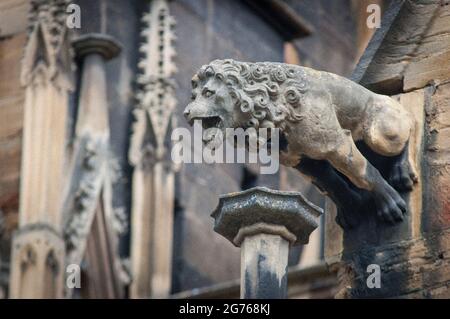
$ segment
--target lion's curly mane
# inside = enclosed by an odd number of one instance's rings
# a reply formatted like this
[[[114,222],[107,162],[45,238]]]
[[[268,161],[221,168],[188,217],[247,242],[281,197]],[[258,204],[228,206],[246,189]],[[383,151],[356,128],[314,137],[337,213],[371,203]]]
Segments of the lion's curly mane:
[[[304,70],[296,66],[291,65],[261,62],[253,63],[238,62],[230,59],[225,60],[216,60],[202,67],[193,78],[192,83],[193,90],[201,89],[207,82],[210,78],[214,77],[222,81],[227,85],[229,92],[236,100],[236,107],[240,108],[241,112],[250,114],[251,118],[248,124],[249,127],[281,127],[285,121],[298,122],[301,118],[299,112],[300,106],[304,103],[303,94],[307,89],[308,85]]]

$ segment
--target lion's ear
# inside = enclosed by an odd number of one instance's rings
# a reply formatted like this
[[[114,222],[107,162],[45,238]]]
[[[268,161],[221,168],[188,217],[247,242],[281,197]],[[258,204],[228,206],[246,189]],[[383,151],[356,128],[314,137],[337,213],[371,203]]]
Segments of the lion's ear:
[[[210,65],[208,65],[205,70],[205,76],[208,78],[210,78],[214,76],[215,74],[214,68]]]
[[[199,80],[199,78],[197,74],[196,74],[192,77],[191,82],[191,84],[193,89],[197,88]]]

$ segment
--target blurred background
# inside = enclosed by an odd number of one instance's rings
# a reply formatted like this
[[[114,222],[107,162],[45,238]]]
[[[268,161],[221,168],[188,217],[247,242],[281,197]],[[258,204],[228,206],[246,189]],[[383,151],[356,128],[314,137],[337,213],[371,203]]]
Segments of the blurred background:
[[[92,298],[150,298],[239,297],[240,251],[213,231],[213,219],[209,216],[217,204],[219,195],[261,185],[276,189],[301,191],[310,200],[320,206],[324,206],[324,197],[298,173],[282,167],[276,175],[260,175],[257,166],[242,164],[187,164],[176,167],[170,160],[170,131],[176,127],[190,128],[183,117],[183,109],[190,100],[191,78],[200,67],[215,59],[230,58],[243,61],[269,61],[296,64],[349,76],[375,30],[366,26],[368,4],[378,4],[383,11],[385,1],[377,0],[99,0],[55,1],[0,0],[0,297],[51,297]],[[38,62],[47,67],[53,63],[47,55],[56,56],[55,65],[71,76],[73,85],[66,99],[57,100],[59,107],[67,110],[66,118],[61,118],[65,131],[56,131],[35,114],[35,125],[29,129],[32,142],[39,145],[34,154],[52,154],[52,145],[58,144],[58,135],[64,138],[63,170],[58,194],[52,199],[59,203],[57,222],[49,222],[44,213],[35,218],[21,208],[22,203],[32,199],[20,185],[25,180],[59,178],[48,175],[55,167],[36,176],[24,175],[25,169],[37,156],[23,156],[30,150],[23,138],[27,122],[23,120],[28,103],[38,103],[32,94],[39,94],[39,87],[20,80],[23,73],[33,74]],[[313,233],[309,246],[293,248],[290,255],[289,296],[293,298],[332,298],[335,292],[336,274],[326,268],[323,259],[323,225]],[[48,237],[47,231],[56,234],[49,245],[59,247],[52,263],[45,257],[50,270],[38,267],[42,248],[29,248],[24,254],[19,244],[13,249],[15,240],[33,246],[36,236]],[[51,52],[52,42],[40,34],[35,23],[48,23],[39,12],[49,12],[51,22],[70,33],[70,42],[65,42],[65,32],[50,33],[60,40]],[[78,160],[88,152],[101,152],[102,169],[87,170]],[[80,285],[67,287],[68,265],[79,265]],[[76,13],[78,7],[81,15],[71,28],[63,25],[68,13]],[[45,126],[49,127],[50,144],[39,144],[39,130]],[[77,66],[72,70],[63,69],[64,56]],[[46,282],[47,270],[62,280]],[[93,182],[94,186],[83,188],[83,181]],[[90,58],[93,53],[101,56],[101,62]],[[70,3],[78,5],[68,11],[64,10]],[[97,53],[82,49],[96,47]],[[44,285],[44,293],[39,292],[38,285]],[[37,197],[43,188],[36,187]],[[49,292],[60,290],[62,295]],[[97,123],[103,123],[100,132]],[[47,10],[54,5],[56,11]]]

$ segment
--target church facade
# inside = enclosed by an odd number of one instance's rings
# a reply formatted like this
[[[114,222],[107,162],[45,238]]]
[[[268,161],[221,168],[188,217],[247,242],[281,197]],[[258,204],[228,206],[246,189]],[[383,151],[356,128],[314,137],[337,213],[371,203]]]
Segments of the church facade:
[[[214,232],[211,215],[221,195],[260,186],[289,191],[298,191],[326,211],[308,245],[292,248],[289,253],[288,294],[289,298],[449,297],[449,242],[447,238],[450,209],[446,190],[450,187],[448,130],[450,33],[449,7],[443,0],[421,0],[417,2],[369,0],[360,1],[232,0],[76,0],[3,0],[0,4],[0,298],[239,298],[240,250]],[[171,131],[180,127],[192,130],[182,114],[191,97],[191,79],[200,67],[213,60],[229,58],[249,62],[266,61],[296,64],[345,76],[374,92],[394,97],[416,117],[417,133],[410,141],[410,159],[419,169],[419,185],[406,198],[410,213],[403,225],[387,228],[371,220],[364,221],[358,228],[344,231],[335,223],[336,208],[331,200],[294,170],[283,167],[275,174],[261,175],[256,164],[175,164],[171,158]],[[382,282],[392,283],[376,290],[367,287],[368,265],[376,264],[387,272]],[[377,25],[376,11],[383,17]]]

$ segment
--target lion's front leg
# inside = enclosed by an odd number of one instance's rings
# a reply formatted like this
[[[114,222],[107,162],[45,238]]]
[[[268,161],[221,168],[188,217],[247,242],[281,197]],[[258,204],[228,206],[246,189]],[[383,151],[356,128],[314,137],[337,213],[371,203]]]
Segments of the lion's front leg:
[[[367,191],[355,189],[351,182],[334,169],[328,161],[324,160],[316,160],[303,156],[300,161],[295,167],[299,172],[309,177],[314,185],[323,193],[331,198],[337,207],[337,211],[336,222],[344,229],[354,228],[359,222],[362,208],[367,205],[364,194]]]
[[[343,130],[335,147],[331,151],[327,153],[326,158],[336,169],[346,176],[358,187],[370,191],[373,195],[378,216],[388,222],[393,223],[396,221],[401,221],[406,211],[406,204],[394,188],[387,183],[376,168],[363,156],[357,148],[353,140],[349,131]]]

